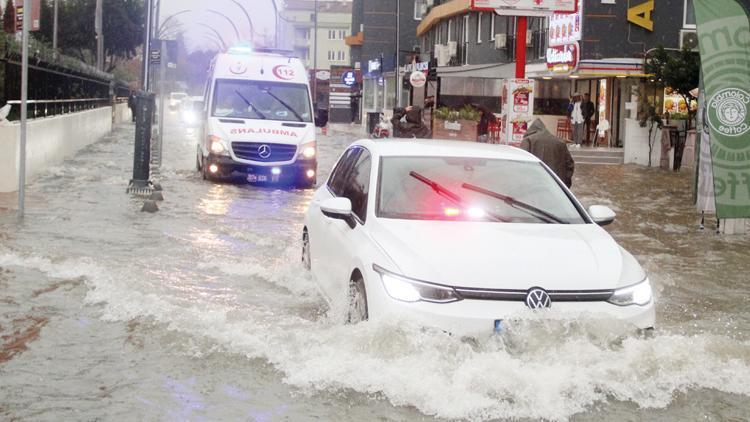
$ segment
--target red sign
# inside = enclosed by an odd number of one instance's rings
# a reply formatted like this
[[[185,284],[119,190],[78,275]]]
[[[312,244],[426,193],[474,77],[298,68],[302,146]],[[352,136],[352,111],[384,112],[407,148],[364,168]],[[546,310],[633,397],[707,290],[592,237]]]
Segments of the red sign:
[[[40,29],[41,25],[40,21],[41,7],[41,0],[31,0],[31,20],[29,24],[29,31],[36,31]],[[23,27],[24,9],[22,5],[16,7],[16,31],[22,31]]]
[[[472,0],[471,9],[479,11],[493,11],[499,15],[516,16],[548,16],[555,12],[574,12],[576,9],[576,0]]]
[[[286,80],[290,80],[294,79],[295,75],[295,71],[291,66],[285,65],[277,65],[272,69],[273,74],[279,79]]]
[[[567,45],[555,46],[551,46],[547,48],[546,59],[548,69],[553,72],[562,73],[572,72],[577,67],[579,54],[577,44],[565,44]]]

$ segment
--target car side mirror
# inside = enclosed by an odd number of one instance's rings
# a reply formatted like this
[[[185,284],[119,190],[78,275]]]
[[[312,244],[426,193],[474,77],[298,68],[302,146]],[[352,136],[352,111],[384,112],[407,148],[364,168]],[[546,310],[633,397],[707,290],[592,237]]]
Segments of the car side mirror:
[[[351,201],[347,198],[341,197],[337,197],[331,198],[322,201],[320,205],[321,211],[325,216],[332,219],[336,219],[344,221],[353,229],[356,225],[355,219],[353,217]]]
[[[601,226],[605,226],[610,224],[616,219],[616,214],[613,210],[606,206],[596,205],[592,205],[588,210],[589,214],[595,223]]]

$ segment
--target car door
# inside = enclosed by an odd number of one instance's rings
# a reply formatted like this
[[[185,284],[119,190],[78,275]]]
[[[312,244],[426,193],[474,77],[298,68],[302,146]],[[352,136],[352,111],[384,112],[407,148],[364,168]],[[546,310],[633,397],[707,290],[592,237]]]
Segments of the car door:
[[[333,170],[325,186],[318,189],[311,202],[307,226],[309,235],[312,270],[317,281],[324,293],[330,297],[331,291],[333,264],[338,257],[337,245],[331,237],[331,233],[337,225],[347,225],[343,221],[331,219],[323,215],[320,206],[321,201],[342,195],[348,172],[354,164],[360,152],[359,148],[351,147],[343,153]]]
[[[356,223],[354,228],[350,228],[345,222],[338,220],[330,225],[329,236],[332,254],[329,287],[332,297],[345,297],[348,291],[348,285],[352,271],[363,258],[363,251],[368,250],[369,238],[366,234],[367,226],[367,207],[370,197],[369,192],[372,163],[371,153],[365,148],[359,147],[355,162],[347,172],[343,185],[343,189],[337,196],[348,198],[352,204],[352,210]]]

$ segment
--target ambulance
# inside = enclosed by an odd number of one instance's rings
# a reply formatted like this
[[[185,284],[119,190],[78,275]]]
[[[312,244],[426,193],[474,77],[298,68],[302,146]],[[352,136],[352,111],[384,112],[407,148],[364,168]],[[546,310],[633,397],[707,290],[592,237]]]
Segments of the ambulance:
[[[205,117],[198,141],[196,167],[205,180],[215,180],[239,175],[252,183],[282,184],[302,188],[315,187],[317,172],[317,152],[313,106],[307,73],[300,60],[276,50],[254,49],[236,46],[225,53],[220,53],[212,62],[204,92],[203,111]]]

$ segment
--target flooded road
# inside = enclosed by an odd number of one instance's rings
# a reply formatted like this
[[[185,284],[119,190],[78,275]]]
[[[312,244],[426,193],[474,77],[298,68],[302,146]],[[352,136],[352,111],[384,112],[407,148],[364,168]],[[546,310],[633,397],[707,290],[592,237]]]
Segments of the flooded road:
[[[712,229],[698,230],[698,218],[690,204],[690,176],[634,167],[582,167],[575,173],[574,190],[585,205],[608,204],[620,215],[609,230],[647,269],[655,287],[658,329],[649,339],[586,321],[547,322],[533,316],[515,323],[502,337],[488,337],[472,343],[396,320],[345,326],[340,310],[329,310],[299,263],[302,217],[312,192],[204,182],[194,170],[195,146],[171,122],[162,173],[165,199],[156,215],[139,213],[142,201],[124,194],[131,173],[133,128],[126,125],[40,178],[28,190],[27,220],[19,226],[6,197],[0,211],[0,420],[374,420],[493,419],[608,420],[747,420],[750,416],[750,286],[750,237],[718,237]],[[321,182],[352,137],[342,131],[319,137]]]

